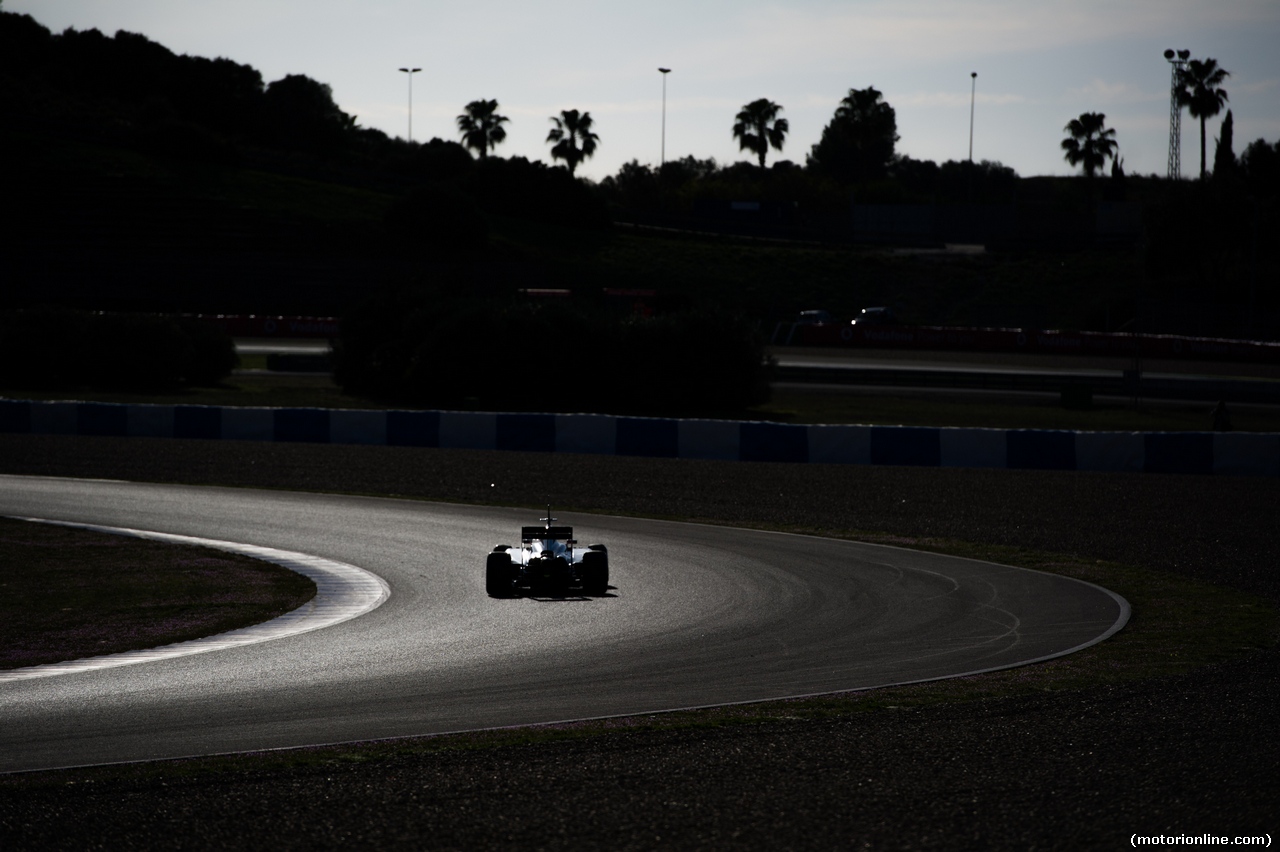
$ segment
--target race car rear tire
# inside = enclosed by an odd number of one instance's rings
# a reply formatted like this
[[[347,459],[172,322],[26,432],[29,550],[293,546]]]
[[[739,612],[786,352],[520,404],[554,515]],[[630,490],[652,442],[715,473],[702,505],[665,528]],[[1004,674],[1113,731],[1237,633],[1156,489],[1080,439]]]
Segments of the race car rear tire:
[[[486,570],[485,575],[486,591],[490,597],[502,598],[513,597],[514,591],[513,563],[509,555],[505,552],[493,552],[488,555],[486,562]]]
[[[593,550],[583,554],[582,565],[582,581],[584,593],[595,595],[606,595],[609,585],[608,552]]]

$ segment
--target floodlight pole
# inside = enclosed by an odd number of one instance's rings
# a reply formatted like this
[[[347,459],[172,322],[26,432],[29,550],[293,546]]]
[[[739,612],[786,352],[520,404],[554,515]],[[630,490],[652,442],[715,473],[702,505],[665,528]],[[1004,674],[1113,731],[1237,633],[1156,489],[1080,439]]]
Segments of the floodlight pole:
[[[412,105],[413,101],[412,94],[412,84],[413,74],[421,71],[421,68],[409,68],[403,67],[398,70],[407,74],[408,78],[408,140],[411,144],[413,140],[412,133]]]
[[[1190,54],[1189,50],[1177,50],[1169,49],[1164,51],[1164,56],[1171,65],[1170,120],[1169,149],[1167,178],[1175,181],[1181,177],[1180,156],[1180,142],[1181,136],[1180,121],[1182,106],[1178,101],[1179,79],[1181,70],[1185,67]]]
[[[662,73],[663,87],[662,118],[662,135],[660,169],[665,163],[665,124],[666,102],[666,78],[672,69],[660,67],[657,69]]]
[[[971,72],[971,116],[969,140],[969,163],[972,164],[973,160],[973,140],[974,118],[974,109],[976,98],[976,82],[977,72]]]

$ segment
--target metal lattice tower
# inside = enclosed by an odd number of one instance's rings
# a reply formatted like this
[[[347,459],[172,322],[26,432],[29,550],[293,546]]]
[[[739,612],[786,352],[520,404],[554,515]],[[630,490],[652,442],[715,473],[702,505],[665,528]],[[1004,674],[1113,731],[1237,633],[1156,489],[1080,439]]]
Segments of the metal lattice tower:
[[[1171,83],[1169,153],[1168,158],[1168,178],[1172,180],[1181,179],[1180,155],[1181,125],[1182,107],[1178,99],[1179,73],[1185,66],[1190,54],[1190,50],[1177,50],[1169,49],[1163,53],[1171,65]]]

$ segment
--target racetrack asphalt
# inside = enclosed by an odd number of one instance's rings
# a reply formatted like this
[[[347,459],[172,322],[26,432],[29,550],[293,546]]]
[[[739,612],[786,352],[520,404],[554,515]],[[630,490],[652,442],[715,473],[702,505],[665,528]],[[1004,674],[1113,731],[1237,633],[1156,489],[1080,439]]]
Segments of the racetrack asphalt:
[[[521,523],[535,520],[519,510],[314,494],[3,476],[0,480],[0,512],[108,525],[140,525],[163,532],[312,555],[372,571],[395,590],[388,602],[355,620],[269,642],[224,647],[215,655],[150,657],[146,664],[0,684],[0,772],[263,749],[623,715],[868,688],[996,669],[1059,656],[1100,641],[1125,624],[1128,604],[1105,589],[1057,575],[878,545],[713,526],[562,513],[559,522],[576,525],[578,535],[610,544],[615,592],[607,597],[494,601],[483,594],[481,564],[494,539],[516,541]]]
[[[259,772],[250,759],[233,776],[152,775],[96,787],[83,773],[24,776],[30,784],[0,787],[0,840],[15,848],[74,847],[219,848],[228,846],[454,848],[1117,848],[1135,833],[1240,835],[1275,831],[1280,795],[1275,767],[1280,761],[1280,657],[1274,648],[1184,675],[1125,684],[904,710],[886,709],[825,722],[781,720],[749,728],[625,732],[584,742],[556,743]],[[1011,471],[976,471],[764,465],[353,448],[0,436],[0,470],[7,472],[376,493],[540,507],[547,500],[577,509],[868,531],[906,538],[935,536],[1114,560],[1203,579],[1280,600],[1278,575],[1280,483],[1264,480]]]

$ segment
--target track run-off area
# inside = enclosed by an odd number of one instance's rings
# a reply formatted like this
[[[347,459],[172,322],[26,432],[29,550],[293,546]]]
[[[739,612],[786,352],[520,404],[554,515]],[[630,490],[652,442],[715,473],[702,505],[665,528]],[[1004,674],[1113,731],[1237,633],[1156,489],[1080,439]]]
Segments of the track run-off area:
[[[1119,595],[1085,582],[1032,570],[878,545],[754,530],[588,514],[556,513],[581,542],[608,545],[612,588],[608,597],[493,600],[483,592],[484,557],[495,544],[516,544],[520,527],[536,521],[538,511],[309,493],[0,475],[0,514],[180,535],[307,555],[361,569],[384,582],[389,594],[379,606],[328,626],[210,651],[0,683],[0,772],[222,753],[554,722],[855,690],[1005,668],[1061,656],[1103,640],[1125,626],[1130,607]]]

